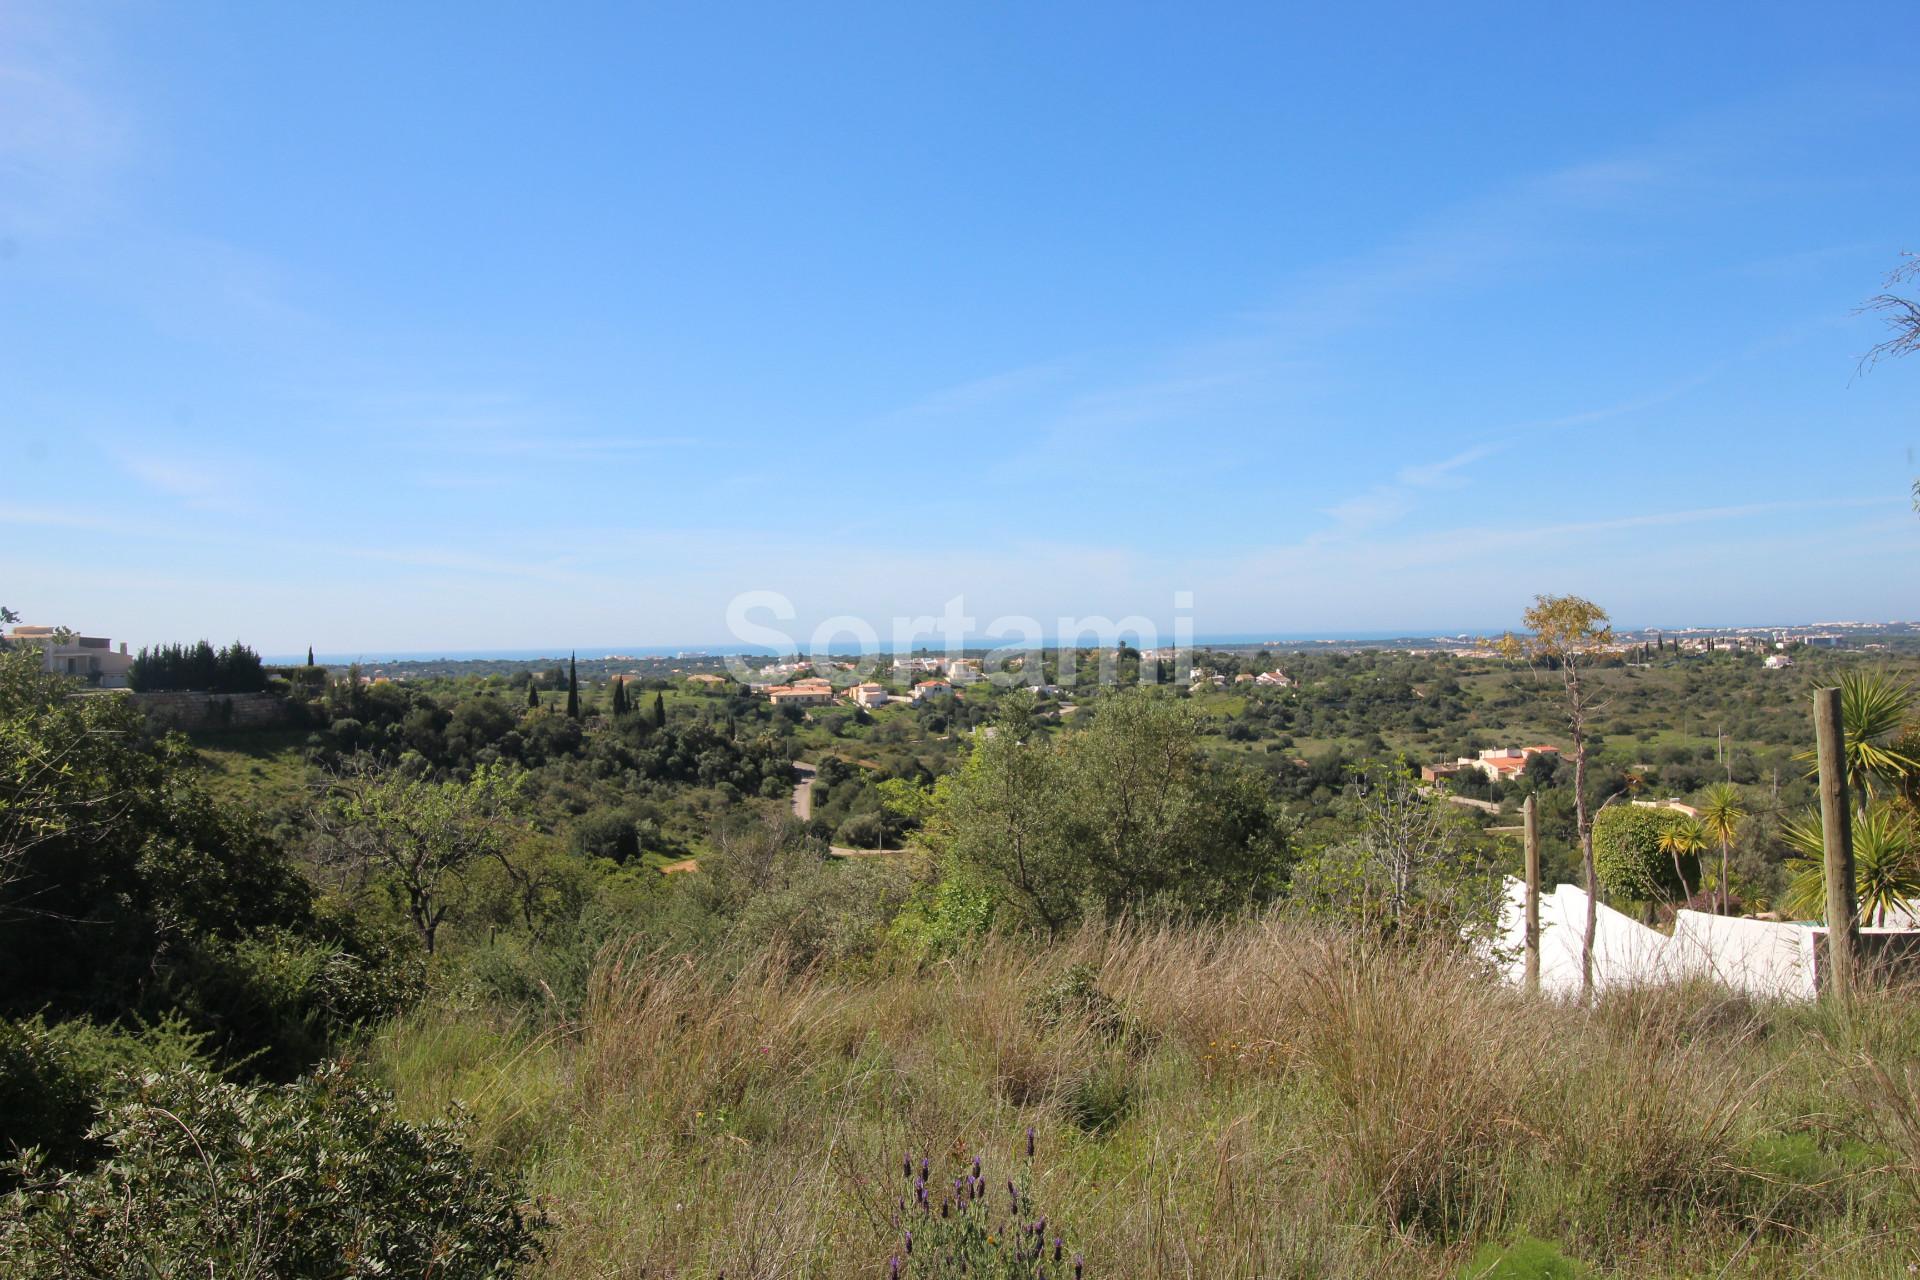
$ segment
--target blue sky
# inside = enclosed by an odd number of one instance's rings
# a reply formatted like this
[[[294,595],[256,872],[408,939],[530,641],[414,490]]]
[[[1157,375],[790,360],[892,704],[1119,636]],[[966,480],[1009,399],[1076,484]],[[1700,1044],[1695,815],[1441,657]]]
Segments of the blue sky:
[[[1630,625],[1920,617],[1920,523],[1907,504],[1920,437],[1920,363],[1854,373],[1876,323],[1852,312],[1920,236],[1910,4],[1536,6],[845,6],[25,5],[0,0],[0,600],[38,620],[145,642],[240,636],[271,652],[715,643],[737,592],[783,592],[802,631],[826,615],[935,614],[957,594],[973,616],[1167,615],[1184,590],[1200,633],[1479,629],[1510,624],[1536,591],[1588,594]]]

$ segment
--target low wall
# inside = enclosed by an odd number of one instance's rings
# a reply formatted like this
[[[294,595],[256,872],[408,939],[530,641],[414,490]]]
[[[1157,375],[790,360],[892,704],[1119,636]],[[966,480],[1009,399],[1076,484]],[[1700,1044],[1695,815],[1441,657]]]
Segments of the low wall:
[[[267,692],[238,694],[163,691],[128,693],[154,727],[189,731],[280,727],[291,721],[291,704],[282,696]]]

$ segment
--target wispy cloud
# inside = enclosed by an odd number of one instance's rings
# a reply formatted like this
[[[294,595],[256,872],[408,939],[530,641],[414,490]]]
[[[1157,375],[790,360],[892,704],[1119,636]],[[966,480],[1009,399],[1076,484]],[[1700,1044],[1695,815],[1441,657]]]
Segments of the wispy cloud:
[[[172,501],[188,509],[227,515],[255,515],[266,509],[265,498],[270,479],[257,461],[237,456],[216,458],[175,453],[164,455],[141,448],[122,446],[110,449],[110,455],[121,470],[154,495]]]
[[[89,44],[74,12],[19,3],[0,6],[0,219],[9,233],[57,234],[89,216],[128,145],[129,125],[87,81],[82,72]]]

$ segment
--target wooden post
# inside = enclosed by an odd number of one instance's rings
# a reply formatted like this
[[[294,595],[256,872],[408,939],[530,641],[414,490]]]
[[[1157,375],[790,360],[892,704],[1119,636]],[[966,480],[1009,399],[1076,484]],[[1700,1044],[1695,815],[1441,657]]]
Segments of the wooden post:
[[[1541,938],[1539,914],[1540,884],[1540,859],[1537,797],[1529,794],[1523,805],[1525,892],[1525,989],[1530,994],[1538,994],[1540,983]]]
[[[1846,774],[1840,688],[1828,687],[1814,691],[1820,802],[1823,834],[1829,990],[1842,999],[1851,993],[1855,977],[1859,927],[1851,830],[1851,817]]]

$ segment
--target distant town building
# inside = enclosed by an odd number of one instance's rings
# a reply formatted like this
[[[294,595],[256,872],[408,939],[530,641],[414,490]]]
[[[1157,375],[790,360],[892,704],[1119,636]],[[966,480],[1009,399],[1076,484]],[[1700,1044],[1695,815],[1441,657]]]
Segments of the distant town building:
[[[913,686],[912,701],[917,704],[929,698],[952,694],[953,684],[945,679],[932,679],[918,682]]]
[[[108,638],[77,635],[46,626],[20,625],[14,627],[7,638],[12,642],[42,649],[42,666],[45,671],[82,678],[92,685],[103,688],[124,688],[133,662],[126,642],[121,642],[116,650]]]
[[[816,683],[806,683],[771,687],[766,691],[770,701],[774,706],[811,706],[828,705],[834,700],[831,686],[823,680]]]

